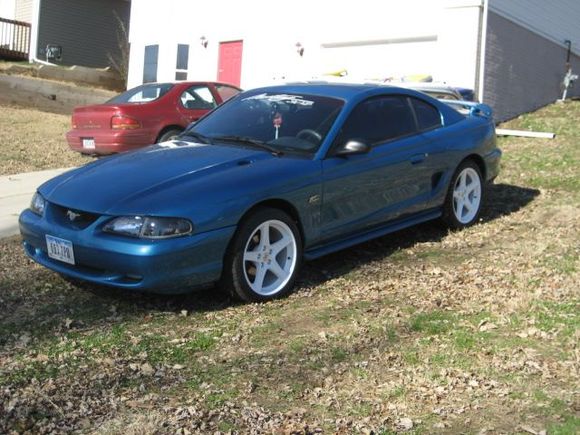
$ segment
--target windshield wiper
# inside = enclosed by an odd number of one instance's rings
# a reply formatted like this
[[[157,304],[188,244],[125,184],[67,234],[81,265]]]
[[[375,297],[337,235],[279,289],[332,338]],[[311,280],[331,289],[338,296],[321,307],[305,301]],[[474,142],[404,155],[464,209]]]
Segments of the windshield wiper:
[[[178,138],[183,138],[188,137],[199,140],[201,142],[205,144],[212,144],[213,146],[213,139],[209,137],[193,131],[185,131],[179,135]]]
[[[211,139],[219,141],[233,142],[245,144],[257,147],[267,151],[275,155],[276,156],[280,156],[284,154],[283,152],[269,145],[265,142],[254,139],[250,137],[242,136],[230,135],[225,136],[218,136]]]

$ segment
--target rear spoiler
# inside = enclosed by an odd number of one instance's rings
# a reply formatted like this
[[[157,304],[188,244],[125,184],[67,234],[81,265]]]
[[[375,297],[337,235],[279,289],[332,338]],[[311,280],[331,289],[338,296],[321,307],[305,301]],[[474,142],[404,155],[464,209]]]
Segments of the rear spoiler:
[[[440,102],[446,104],[462,113],[462,114],[472,116],[478,116],[483,117],[491,120],[493,116],[493,112],[490,106],[486,105],[486,104],[468,101],[459,100],[455,100],[439,99]]]

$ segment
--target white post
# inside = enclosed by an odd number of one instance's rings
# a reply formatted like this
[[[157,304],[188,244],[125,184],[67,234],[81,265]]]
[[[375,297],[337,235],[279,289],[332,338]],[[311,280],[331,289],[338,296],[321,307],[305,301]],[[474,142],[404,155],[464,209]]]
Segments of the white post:
[[[33,0],[32,9],[31,29],[30,34],[29,62],[31,63],[36,60],[38,51],[38,31],[39,26],[40,6],[41,0]]]
[[[486,47],[487,29],[488,24],[489,4],[489,0],[483,0],[483,7],[482,26],[480,46],[480,53],[479,76],[479,81],[478,98],[479,102],[483,103],[484,92],[485,70]]]

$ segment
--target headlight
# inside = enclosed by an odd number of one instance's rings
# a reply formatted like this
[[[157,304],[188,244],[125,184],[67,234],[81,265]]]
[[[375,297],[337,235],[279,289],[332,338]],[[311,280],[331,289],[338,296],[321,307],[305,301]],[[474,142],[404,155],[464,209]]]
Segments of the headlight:
[[[37,191],[33,196],[29,207],[31,211],[41,216],[43,215],[45,208],[45,200]]]
[[[137,216],[127,216],[116,218],[107,223],[103,228],[103,231],[132,237],[154,239],[171,238],[186,235],[192,232],[193,226],[189,220],[177,218],[147,217]]]

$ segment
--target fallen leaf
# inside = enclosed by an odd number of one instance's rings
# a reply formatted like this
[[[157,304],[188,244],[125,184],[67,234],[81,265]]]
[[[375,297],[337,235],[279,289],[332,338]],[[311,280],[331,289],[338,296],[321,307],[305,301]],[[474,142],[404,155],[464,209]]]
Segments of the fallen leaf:
[[[140,372],[145,375],[148,376],[153,375],[155,372],[154,368],[148,363],[143,363],[139,368]]]
[[[401,430],[409,430],[413,428],[413,421],[409,418],[402,418],[397,421],[397,428]]]

